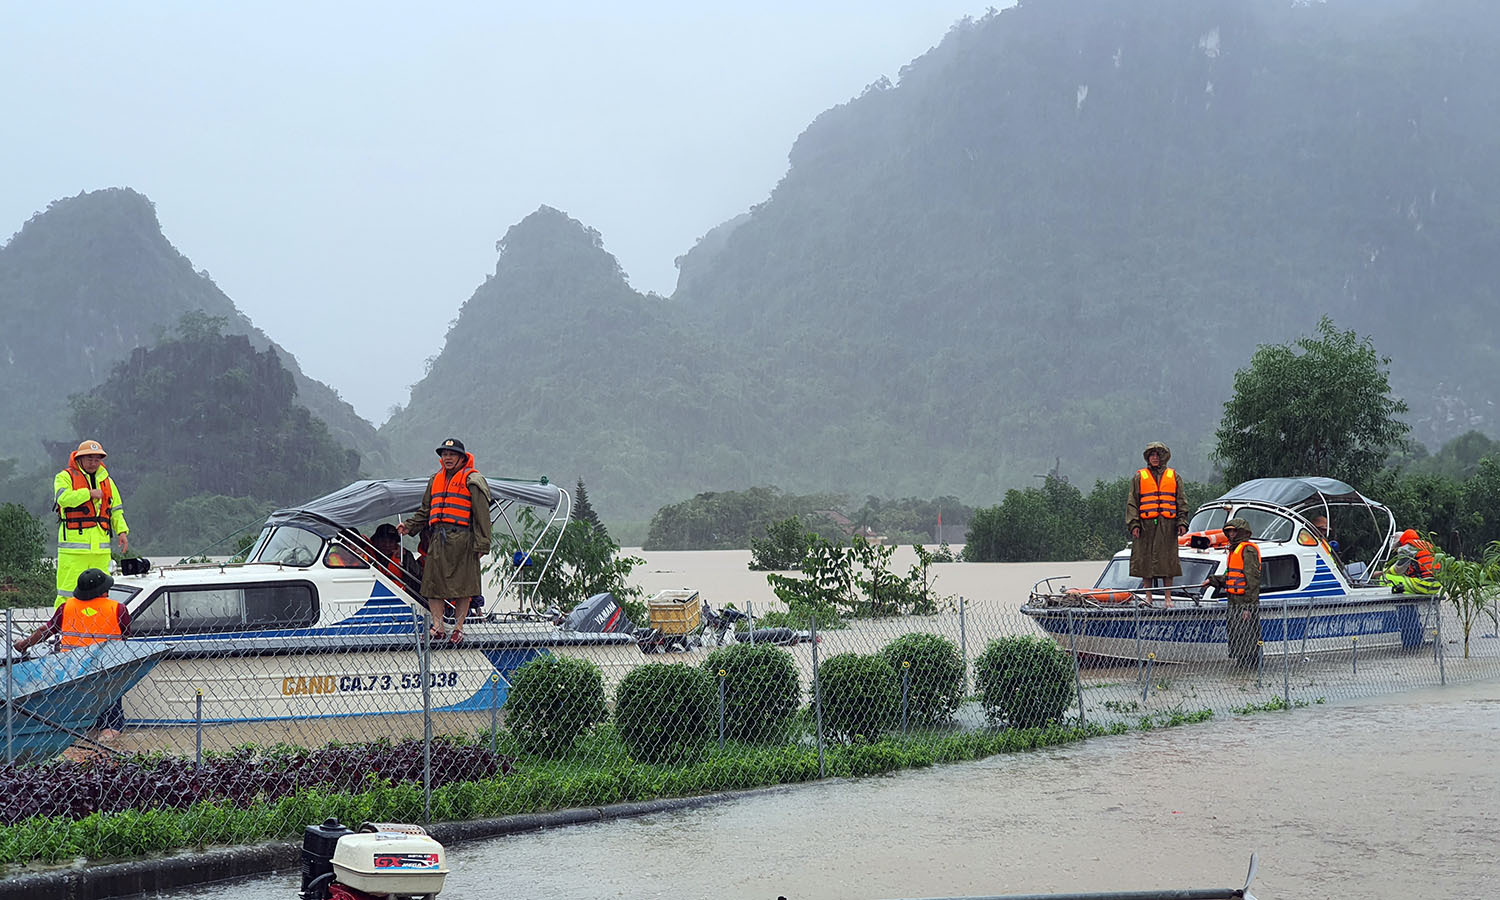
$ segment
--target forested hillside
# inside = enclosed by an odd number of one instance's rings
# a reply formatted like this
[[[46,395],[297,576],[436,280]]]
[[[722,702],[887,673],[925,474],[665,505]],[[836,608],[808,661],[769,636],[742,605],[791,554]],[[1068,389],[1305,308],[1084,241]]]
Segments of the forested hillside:
[[[1492,418],[1497,258],[1500,176],[1491,161],[1500,141],[1495,84],[1499,71],[1493,9],[1476,3],[1402,4],[1410,11],[1381,20],[1342,2],[1304,6],[1236,0],[1046,0],[961,24],[931,53],[814,122],[793,147],[789,172],[770,198],[713,250],[674,297],[710,330],[745,334],[798,381],[816,377],[826,388],[826,429],[858,421],[899,435],[913,458],[935,458],[944,474],[1018,483],[1056,455],[1085,476],[1117,468],[1144,439],[1159,435],[1183,447],[1183,467],[1207,474],[1193,451],[1216,420],[1233,374],[1257,343],[1287,340],[1326,314],[1370,334],[1392,358],[1396,389],[1410,399],[1417,438],[1431,442]]]
[[[1209,477],[1208,449],[1233,377],[1258,345],[1308,334],[1322,315],[1369,336],[1391,358],[1392,386],[1410,402],[1414,438],[1432,445],[1474,427],[1493,431],[1500,245],[1500,57],[1495,10],[1476,0],[1330,0],[1030,0],[1022,5],[958,24],[934,50],[813,122],[791,150],[789,171],[765,203],[715,229],[679,261],[680,285],[669,303],[630,291],[590,230],[528,219],[510,233],[494,278],[473,295],[429,377],[385,433],[425,467],[434,437],[467,429],[490,467],[587,478],[601,512],[638,517],[697,492],[772,483],[786,490],[937,496],[987,503],[1055,465],[1081,482],[1130,468],[1147,439],[1168,440],[1187,475]]]
[[[133,190],[120,188],[90,192],[55,202],[27,222],[0,250],[0,370],[5,388],[0,394],[0,457],[52,464],[58,460],[42,460],[42,440],[79,440],[69,422],[68,396],[101,382],[134,348],[150,345],[190,310],[226,319],[225,331],[246,334],[257,348],[276,347],[204,273],[199,271],[165,239],[150,200]],[[378,460],[384,448],[374,429],[328,386],[303,376],[291,355],[277,347],[278,356],[295,378],[297,400],[326,422],[338,443]]]

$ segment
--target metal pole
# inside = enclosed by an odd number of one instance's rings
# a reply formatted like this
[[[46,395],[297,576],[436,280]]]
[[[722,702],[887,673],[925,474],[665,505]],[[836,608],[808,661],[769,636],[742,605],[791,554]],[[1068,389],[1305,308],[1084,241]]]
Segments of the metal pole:
[[[1352,653],[1352,674],[1357,676],[1358,640],[1357,636],[1351,637]]]
[[[1290,708],[1289,667],[1289,645],[1287,639],[1288,600],[1284,595],[1283,600],[1282,620],[1283,644],[1284,702],[1289,710]]]
[[[14,747],[14,709],[13,705],[14,685],[13,667],[16,657],[12,656],[13,648],[13,609],[7,607],[5,611],[6,631],[6,659],[5,674],[6,684],[5,688],[6,710],[5,722],[6,734],[6,763],[13,763],[15,758]]]
[[[1152,666],[1154,662],[1155,656],[1154,652],[1147,654],[1145,673],[1145,680],[1142,686],[1142,702],[1146,701],[1151,680]]]
[[[966,639],[966,621],[965,617],[966,607],[966,600],[960,595],[959,603],[960,648],[963,665],[963,693],[967,695],[969,682],[968,677],[968,663]]]
[[[718,738],[719,750],[723,752],[725,740],[725,704],[727,673],[726,669],[720,668],[718,672],[719,687],[718,694]]]
[[[196,690],[195,705],[195,767],[201,768],[202,760],[202,731],[203,719],[202,715],[203,693],[200,687]]]
[[[1141,623],[1140,607],[1139,604],[1133,604],[1135,632],[1135,639],[1137,679],[1138,685],[1143,683],[1143,669]]]
[[[419,666],[424,727],[423,752],[424,824],[431,826],[431,801],[432,781],[431,774],[432,728],[429,679],[432,625],[423,629],[424,636],[419,647]]]
[[[491,674],[491,731],[490,747],[492,754],[497,753],[497,737],[498,727],[497,723],[498,707],[498,691],[499,675],[498,671]]]
[[[754,643],[755,619],[753,612],[753,601],[746,600],[746,610],[748,626],[748,630],[747,634],[751,643]]]
[[[1435,643],[1437,647],[1436,651],[1439,665],[1440,679],[1440,684],[1446,685],[1445,666],[1445,654],[1443,646],[1441,625],[1442,615],[1442,609],[1439,600],[1435,598],[1434,604],[1436,611],[1436,624]]]
[[[1081,678],[1079,661],[1074,633],[1074,615],[1073,610],[1070,606],[1067,610],[1067,617],[1069,629],[1069,642],[1075,679],[1075,693],[1080,713],[1080,724],[1086,723],[1086,715],[1084,709],[1084,700],[1081,689]]]
[[[901,711],[902,731],[903,735],[907,734],[909,720],[908,716],[909,702],[910,662],[906,660],[902,660],[902,702]]]
[[[1258,644],[1257,669],[1257,688],[1263,687],[1263,670],[1264,642],[1262,639]]]
[[[811,616],[809,622],[812,648],[813,684],[813,695],[816,723],[816,740],[818,757],[819,779],[826,778],[824,743],[824,732],[819,673],[819,655],[818,651],[819,643],[816,628],[816,616]]]

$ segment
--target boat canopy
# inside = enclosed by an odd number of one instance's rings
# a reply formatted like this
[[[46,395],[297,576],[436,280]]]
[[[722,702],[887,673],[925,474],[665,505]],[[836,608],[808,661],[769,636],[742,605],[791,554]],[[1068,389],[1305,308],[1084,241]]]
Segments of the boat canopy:
[[[325,538],[331,538],[341,531],[379,519],[409,513],[419,508],[430,477],[358,481],[332,493],[295,507],[281,509],[272,513],[266,523],[266,527],[287,525],[305,529]],[[554,513],[565,501],[566,494],[553,484],[485,478],[490,490],[492,506],[522,503]]]
[[[1245,501],[1257,501],[1293,509],[1315,504],[1348,503],[1376,506],[1382,505],[1360,494],[1348,484],[1326,477],[1257,478],[1240,484],[1207,505]]]

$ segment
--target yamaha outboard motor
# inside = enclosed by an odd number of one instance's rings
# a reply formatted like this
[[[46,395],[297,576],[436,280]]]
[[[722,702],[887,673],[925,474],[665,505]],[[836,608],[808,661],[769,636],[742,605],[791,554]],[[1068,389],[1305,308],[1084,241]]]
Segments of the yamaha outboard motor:
[[[619,605],[611,593],[603,592],[592,596],[575,607],[568,615],[564,623],[564,629],[582,633],[633,633],[636,627]]]

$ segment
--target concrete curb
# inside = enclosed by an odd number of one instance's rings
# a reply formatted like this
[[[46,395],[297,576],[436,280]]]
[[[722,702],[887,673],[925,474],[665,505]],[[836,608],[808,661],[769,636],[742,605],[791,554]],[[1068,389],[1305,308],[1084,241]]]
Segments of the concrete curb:
[[[97,865],[24,875],[0,881],[0,900],[110,900],[147,895],[218,881],[295,871],[300,865],[301,841],[213,849],[164,857]],[[434,824],[428,832],[445,845],[559,827],[637,817],[650,814],[697,808],[721,802],[786,792],[791,786],[780,785],[734,792],[517,815],[492,819]]]

